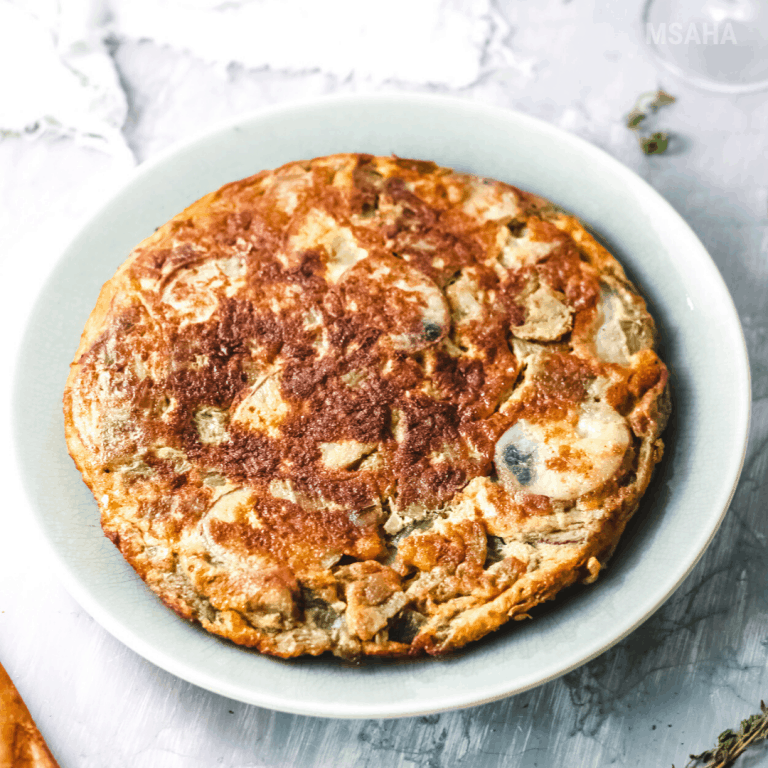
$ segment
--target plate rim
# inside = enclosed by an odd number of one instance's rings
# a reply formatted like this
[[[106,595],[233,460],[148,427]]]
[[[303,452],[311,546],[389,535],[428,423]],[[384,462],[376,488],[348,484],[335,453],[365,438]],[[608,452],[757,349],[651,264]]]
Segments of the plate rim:
[[[43,522],[44,514],[34,501],[21,456],[20,441],[22,425],[17,404],[22,370],[23,344],[16,354],[13,367],[12,428],[16,477],[20,478],[33,523],[65,588],[98,623],[119,641],[147,660],[177,677],[215,693],[251,704],[298,715],[347,719],[409,717],[486,704],[542,685],[570,672],[597,657],[633,632],[664,604],[690,573],[708,548],[719,528],[734,496],[746,457],[751,409],[751,390],[749,360],[743,329],[732,297],[714,261],[692,228],[664,197],[639,175],[602,149],[575,135],[533,116],[514,110],[447,96],[430,94],[378,93],[374,94],[340,94],[290,101],[250,111],[221,121],[179,142],[174,143],[138,166],[92,211],[62,247],[48,270],[38,279],[34,296],[29,304],[22,336],[26,334],[43,292],[55,271],[70,255],[115,201],[166,162],[204,142],[246,124],[268,121],[272,116],[334,105],[374,103],[378,106],[411,104],[430,105],[500,118],[550,136],[573,151],[593,159],[661,206],[682,230],[699,244],[708,275],[726,299],[724,307],[731,320],[730,331],[737,331],[739,368],[734,374],[734,393],[739,417],[734,443],[741,444],[740,456],[732,456],[726,475],[729,479],[714,506],[720,507],[720,513],[704,544],[651,606],[622,632],[592,644],[592,650],[575,661],[517,685],[502,682],[478,695],[459,694],[420,706],[401,707],[397,702],[387,705],[377,704],[361,712],[361,705],[304,706],[293,698],[275,696],[269,691],[251,692],[221,682],[204,670],[197,669],[167,653],[104,612],[99,601],[78,578],[47,534]]]

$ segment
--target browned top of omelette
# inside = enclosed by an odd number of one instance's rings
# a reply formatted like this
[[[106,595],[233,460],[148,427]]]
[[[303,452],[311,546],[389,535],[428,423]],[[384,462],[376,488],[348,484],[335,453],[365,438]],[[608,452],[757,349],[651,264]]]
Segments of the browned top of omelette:
[[[668,410],[667,370],[654,351],[654,322],[617,261],[572,218],[542,200],[501,182],[453,172],[429,162],[348,154],[294,163],[225,186],[180,213],[137,247],[102,291],[77,350],[64,397],[70,452],[100,506],[104,530],[147,584],[174,610],[219,635],[282,657],[331,651],[342,656],[441,653],[480,637],[578,580],[594,580],[643,494],[663,448],[660,438]]]

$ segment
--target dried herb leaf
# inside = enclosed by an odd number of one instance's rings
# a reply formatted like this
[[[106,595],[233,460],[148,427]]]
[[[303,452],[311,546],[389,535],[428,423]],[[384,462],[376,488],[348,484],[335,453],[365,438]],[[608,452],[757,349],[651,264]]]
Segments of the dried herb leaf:
[[[646,118],[646,114],[637,110],[633,110],[627,117],[627,127],[631,129],[635,129]]]
[[[656,109],[660,107],[672,104],[676,101],[676,97],[673,96],[662,90],[659,90],[656,94],[656,96],[651,106]]]
[[[660,132],[656,132],[647,137],[641,137],[641,146],[645,154],[662,154],[667,150],[669,141],[666,133]]]
[[[641,94],[631,112],[627,115],[626,124],[629,129],[639,133],[641,125],[650,115],[655,113],[660,108],[674,103],[677,98],[662,90]],[[648,136],[639,135],[638,139],[644,154],[662,154],[668,149],[668,135],[663,132],[656,132]]]

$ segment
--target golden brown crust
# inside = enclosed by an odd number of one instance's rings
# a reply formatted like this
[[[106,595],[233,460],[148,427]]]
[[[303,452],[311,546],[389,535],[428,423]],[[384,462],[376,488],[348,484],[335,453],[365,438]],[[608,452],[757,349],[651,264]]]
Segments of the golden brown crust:
[[[663,452],[660,436],[668,413],[667,370],[654,351],[654,322],[618,262],[573,218],[508,184],[461,174],[422,161],[354,155],[338,155],[284,166],[231,184],[195,203],[141,243],[103,289],[86,327],[68,378],[64,401],[68,449],[101,507],[103,529],[150,587],[177,613],[237,642],[282,657],[331,651],[342,656],[441,653],[481,637],[577,581],[594,581],[638,503]]]
[[[51,753],[17,690],[4,668],[0,664],[0,768],[58,768],[58,764]]]

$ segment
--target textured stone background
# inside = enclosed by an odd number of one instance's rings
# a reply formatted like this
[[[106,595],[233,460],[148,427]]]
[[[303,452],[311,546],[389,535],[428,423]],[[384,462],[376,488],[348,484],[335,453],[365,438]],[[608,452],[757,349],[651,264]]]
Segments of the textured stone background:
[[[709,747],[717,733],[757,710],[760,698],[768,698],[768,312],[768,94],[727,98],[697,91],[658,71],[643,49],[639,0],[427,0],[379,4],[303,1],[174,0],[101,3],[0,0],[0,255],[29,263],[35,278],[52,266],[68,236],[135,165],[208,125],[258,107],[322,93],[407,90],[443,93],[527,112],[587,138],[645,177],[684,216],[711,251],[736,301],[748,343],[753,373],[753,421],[747,462],[730,511],[707,554],[669,602],[630,637],[582,668],[552,683],[504,701],[458,712],[394,721],[333,721],[281,714],[234,702],[186,684],[149,664],[113,639],[68,596],[45,561],[20,499],[12,498],[0,514],[5,545],[0,564],[0,654],[63,768],[200,768],[212,766],[431,766],[665,766],[685,764],[688,753]],[[675,135],[666,156],[645,157],[622,121],[638,94],[660,86],[678,96],[678,103],[658,114],[657,123]],[[39,287],[39,279],[10,288],[18,307]],[[768,749],[757,749],[737,766],[768,765]],[[17,349],[18,319],[8,320],[10,350]],[[290,26],[298,18],[310,19],[315,35]]]

